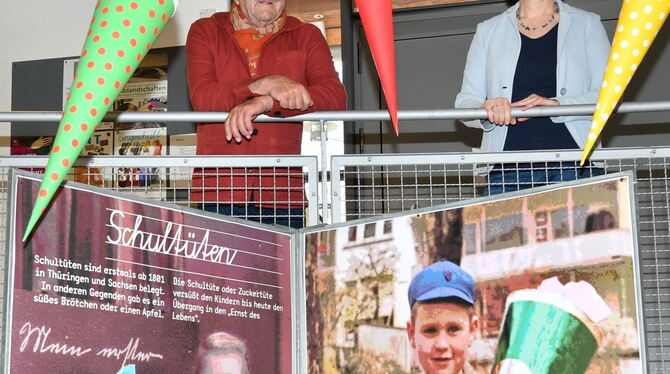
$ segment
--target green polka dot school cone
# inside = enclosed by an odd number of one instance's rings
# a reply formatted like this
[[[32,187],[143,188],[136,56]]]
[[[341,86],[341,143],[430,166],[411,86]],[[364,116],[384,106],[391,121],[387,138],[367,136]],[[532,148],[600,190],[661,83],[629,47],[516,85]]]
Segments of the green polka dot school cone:
[[[624,0],[619,17],[606,70],[593,119],[591,128],[586,141],[586,145],[582,157],[581,164],[584,164],[611,114],[616,106],[633,75],[640,64],[667,17],[670,9],[670,0]]]
[[[559,373],[582,374],[586,371],[598,346],[600,338],[598,327],[580,309],[559,294],[530,290],[520,290],[508,295],[502,328],[494,360],[493,374],[555,374]]]
[[[24,242],[34,227],[97,125],[108,111],[111,105],[176,10],[178,0],[101,0],[97,2],[74,78],[72,86],[49,158],[48,164],[23,238]]]

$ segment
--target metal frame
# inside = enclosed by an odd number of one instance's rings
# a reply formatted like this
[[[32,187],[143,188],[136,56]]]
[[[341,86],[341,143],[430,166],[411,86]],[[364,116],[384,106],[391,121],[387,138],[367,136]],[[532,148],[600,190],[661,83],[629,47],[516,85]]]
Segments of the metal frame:
[[[325,183],[328,177],[325,144],[326,136],[322,135],[321,163],[319,168],[316,157],[304,156],[251,156],[125,157],[101,156],[77,160],[75,166],[110,167],[275,167],[302,166],[307,168],[308,177],[309,225],[316,224],[320,206],[324,221],[338,222],[342,212],[340,208],[345,197],[341,196],[346,187],[346,181],[341,181],[345,167],[364,167],[415,166],[413,173],[432,176],[433,169],[417,170],[417,165],[445,165],[442,171],[446,175],[446,165],[456,166],[452,171],[458,174],[457,187],[459,191],[466,185],[461,180],[462,173],[467,171],[474,180],[479,166],[489,167],[498,163],[557,162],[581,160],[582,150],[520,152],[360,155],[334,156],[331,160],[331,191],[329,195]],[[594,150],[590,159],[603,165],[608,173],[629,170],[638,172],[636,197],[638,201],[636,216],[639,262],[642,278],[642,301],[645,313],[644,320],[646,351],[646,369],[650,373],[663,373],[670,370],[670,313],[670,287],[666,285],[670,260],[670,147],[658,147],[650,149],[632,148]],[[106,120],[130,122],[155,121],[162,122],[223,122],[228,114],[223,112],[161,112],[133,113],[109,113]],[[390,120],[387,111],[342,111],[338,112],[317,112],[289,118],[258,117],[257,122],[287,122],[316,121],[320,123],[321,131],[325,133],[325,121]],[[486,112],[482,109],[459,109],[452,110],[399,111],[398,115],[400,120],[486,119]],[[572,115],[592,115],[596,105],[536,107],[522,113],[524,117],[538,117]],[[59,122],[61,112],[0,112],[0,121],[25,122]],[[622,103],[615,113],[670,111],[670,101],[663,102]],[[48,157],[0,157],[0,167],[45,167]],[[472,182],[469,186],[472,190],[466,194],[459,194],[453,202],[476,197]],[[318,203],[318,176],[321,172],[322,204]],[[413,207],[404,205],[405,198],[409,202],[413,197],[400,196],[403,211]],[[512,116],[521,115],[518,109],[512,109]],[[431,198],[429,204],[437,204]],[[422,187],[418,184],[409,187]]]
[[[80,157],[74,164],[75,167],[146,167],[169,168],[182,167],[201,168],[243,168],[252,167],[256,168],[293,167],[299,167],[306,168],[307,178],[307,185],[305,193],[308,202],[307,213],[307,225],[314,225],[318,223],[319,211],[318,175],[317,156],[295,156],[285,155],[271,156],[266,156],[159,156],[143,157],[109,156]],[[48,156],[15,157],[0,157],[0,167],[27,168],[44,168],[48,161]]]
[[[648,352],[648,343],[649,339],[646,329],[645,319],[655,317],[648,314],[649,308],[644,309],[644,300],[642,291],[643,285],[641,259],[641,253],[637,252],[632,253],[635,283],[635,303],[637,311],[636,319],[640,353],[640,365],[644,373],[655,373],[660,372],[649,369],[649,357],[655,355]],[[593,177],[588,180],[577,180],[569,181],[559,184],[547,185],[533,189],[533,193],[539,193],[559,190],[567,188],[585,186],[591,184],[600,183],[621,178],[626,178],[628,187],[628,196],[630,204],[631,224],[633,231],[631,238],[634,250],[638,248],[638,236],[634,234],[639,226],[638,219],[635,210],[636,194],[634,173],[630,171],[626,171]],[[393,219],[410,215],[422,215],[435,212],[490,203],[527,196],[530,193],[526,190],[511,192],[506,194],[482,197],[417,209],[413,209],[410,213],[406,211],[396,211],[384,215],[384,220]],[[378,216],[369,216],[362,218],[348,221],[337,221],[332,224],[325,226],[310,227],[299,230],[304,236],[320,232],[330,231],[353,226],[359,226],[369,223],[381,221]],[[460,159],[460,155],[437,154],[433,155],[423,155],[379,157],[368,161],[374,162],[378,165],[389,165],[382,162],[392,160],[409,162],[413,164],[423,163],[424,160],[437,161],[436,157],[452,156]],[[338,156],[341,165],[345,165],[348,157]],[[522,154],[522,160],[528,160],[529,154]],[[630,149],[634,154],[642,150],[636,149]],[[336,163],[334,159],[331,166],[335,167]],[[362,156],[356,160],[367,159]],[[666,149],[670,155],[670,148]],[[441,163],[448,163],[442,159]],[[333,172],[337,169],[331,169]]]
[[[321,187],[322,205],[322,218],[327,222],[329,217],[337,216],[335,210],[339,209],[339,197],[336,189],[331,190],[332,200],[328,200],[329,193],[325,183],[328,179],[326,148],[327,134],[326,121],[391,120],[388,111],[322,111],[285,118],[278,118],[261,115],[256,118],[255,122],[287,122],[318,121],[321,134],[321,152],[320,179],[323,183]],[[136,122],[151,121],[168,123],[173,122],[225,122],[228,112],[110,112],[104,117],[104,121]],[[487,115],[485,110],[480,108],[466,109],[404,110],[398,111],[398,119],[405,120],[486,119]],[[537,117],[577,115],[592,115],[596,108],[595,104],[582,105],[540,106],[523,111],[517,108],[512,108],[512,116]],[[11,112],[0,112],[0,121],[25,122],[58,122],[62,117],[62,112],[51,111]],[[653,102],[635,102],[623,103],[616,108],[614,114],[642,112],[670,111],[670,101],[657,101]],[[457,154],[461,161],[448,163],[489,162],[492,158],[498,160],[502,154],[506,161],[509,153],[467,153]],[[579,160],[578,156],[574,156],[578,151],[559,152],[552,159],[544,158],[540,161]],[[207,156],[185,157],[184,165],[168,165],[173,167],[180,166],[211,166],[209,165],[198,165],[198,160],[211,158]],[[539,161],[535,156],[543,152],[517,153],[520,157],[517,161]],[[121,166],[97,163],[98,158],[91,158],[87,165],[104,166]],[[340,176],[331,173],[331,186],[334,187]],[[316,212],[310,203],[309,217],[316,217]],[[276,156],[279,163],[284,163],[288,156]],[[225,166],[253,166],[257,167],[270,165],[248,165],[231,164]],[[264,161],[263,156],[243,156]],[[333,167],[338,162],[339,156],[334,156]],[[150,167],[168,166],[154,164],[151,160]],[[445,162],[432,162],[428,160],[425,164],[437,164]],[[592,159],[599,157],[597,152],[593,154]],[[358,157],[372,157],[376,160],[379,155]],[[151,159],[170,159],[155,156]],[[333,208],[332,213],[328,213],[329,206]],[[308,198],[312,197],[313,191],[308,194]],[[124,158],[122,162],[125,163],[129,160]],[[511,158],[510,163],[518,159]],[[387,157],[404,157],[390,155]],[[425,155],[417,156],[423,159]],[[335,168],[332,173],[338,173]],[[115,157],[104,158],[111,160]],[[147,165],[145,160],[142,165]],[[293,166],[288,164],[281,166]]]
[[[291,318],[293,325],[292,364],[293,372],[298,372],[297,369],[306,365],[303,361],[302,351],[306,351],[306,337],[304,333],[306,323],[298,311],[303,303],[303,293],[295,291],[304,288],[304,267],[300,266],[303,253],[294,229],[281,226],[269,227],[263,224],[232,217],[225,217],[218,214],[186,207],[175,206],[170,204],[127,195],[112,191],[106,191],[104,193],[116,198],[147,205],[153,205],[163,209],[169,209],[207,217],[215,220],[236,222],[260,230],[265,230],[278,235],[283,235],[290,238],[289,260],[291,268],[290,281],[291,286],[296,288],[291,293]],[[0,363],[0,373],[9,373],[11,352],[8,348],[11,343],[9,339],[12,333],[13,292],[14,288],[15,240],[16,222],[12,219],[6,229],[6,255],[2,256],[4,260],[4,270],[5,276],[0,291],[4,287],[4,292],[0,293],[0,300],[4,305],[0,306],[0,334],[5,342],[3,359]],[[14,215],[16,211],[16,184],[20,178],[32,179],[33,175],[22,170],[9,169],[7,181],[7,200],[8,204],[6,214],[10,216]],[[70,188],[97,194],[106,189],[75,183]],[[296,166],[300,166],[300,160],[295,160]],[[316,179],[316,174],[312,172],[312,177]],[[316,159],[311,166],[316,166]],[[141,159],[141,157],[135,157],[131,159]]]
[[[392,165],[396,166],[431,165],[483,165],[499,163],[544,162],[579,161],[583,152],[579,150],[561,150],[559,151],[506,152],[476,153],[448,153],[403,155],[399,154],[353,155],[341,156],[332,156],[331,161],[331,205],[332,209],[331,222],[339,222],[342,214],[341,205],[343,201],[342,192],[345,188],[342,171],[345,167],[366,166],[385,166]],[[662,147],[649,149],[635,148],[603,149],[595,150],[590,158],[599,162],[609,160],[632,159],[655,157],[670,157],[670,147]]]

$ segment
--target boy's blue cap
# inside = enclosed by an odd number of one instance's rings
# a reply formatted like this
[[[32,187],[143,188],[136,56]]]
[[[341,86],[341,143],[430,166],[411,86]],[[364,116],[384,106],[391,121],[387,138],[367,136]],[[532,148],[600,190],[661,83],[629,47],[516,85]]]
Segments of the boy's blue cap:
[[[451,262],[445,260],[441,260],[426,267],[413,278],[409,286],[408,297],[410,307],[412,307],[416,301],[426,301],[434,299],[452,297],[457,297],[470,304],[474,304],[474,282],[471,276],[457,265]]]

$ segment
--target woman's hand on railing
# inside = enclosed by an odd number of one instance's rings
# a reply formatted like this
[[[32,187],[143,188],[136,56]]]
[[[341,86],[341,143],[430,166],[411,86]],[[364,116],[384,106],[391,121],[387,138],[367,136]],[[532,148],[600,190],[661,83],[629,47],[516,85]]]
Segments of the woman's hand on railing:
[[[486,110],[488,117],[489,122],[498,125],[516,125],[516,118],[511,116],[511,112],[512,106],[507,98],[499,97],[497,98],[489,99],[485,101],[482,107]]]
[[[561,105],[557,100],[545,97],[536,94],[532,94],[527,97],[511,104],[512,107],[522,107],[521,110],[524,111],[537,106],[550,106]],[[528,117],[521,117],[516,119],[518,122],[522,122],[528,120]]]

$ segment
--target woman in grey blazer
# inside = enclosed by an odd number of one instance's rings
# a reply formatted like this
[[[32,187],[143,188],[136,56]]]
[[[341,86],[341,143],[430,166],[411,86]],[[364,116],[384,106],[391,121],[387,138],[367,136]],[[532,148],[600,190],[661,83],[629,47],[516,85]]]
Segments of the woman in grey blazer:
[[[610,49],[609,41],[598,15],[571,6],[559,0],[521,0],[505,12],[479,24],[468,53],[461,91],[456,98],[455,108],[485,108],[489,119],[462,121],[466,125],[484,130],[481,151],[488,152],[511,150],[571,149],[583,148],[591,123],[591,116],[565,116],[546,118],[513,118],[510,113],[513,106],[525,110],[536,106],[596,103]],[[569,180],[602,173],[600,169],[568,167],[560,163],[542,164],[541,170],[536,170],[539,166],[535,164],[513,165],[513,171],[505,171],[506,165],[498,165],[489,172],[489,186],[483,194],[491,194],[516,190],[555,181]]]

